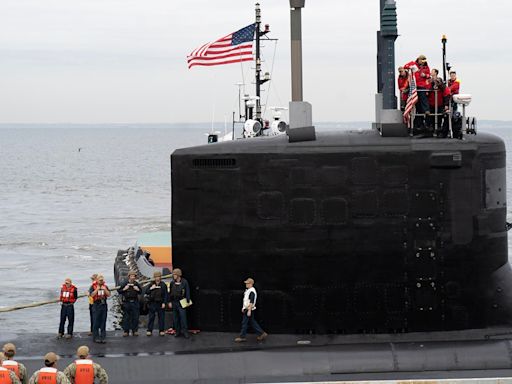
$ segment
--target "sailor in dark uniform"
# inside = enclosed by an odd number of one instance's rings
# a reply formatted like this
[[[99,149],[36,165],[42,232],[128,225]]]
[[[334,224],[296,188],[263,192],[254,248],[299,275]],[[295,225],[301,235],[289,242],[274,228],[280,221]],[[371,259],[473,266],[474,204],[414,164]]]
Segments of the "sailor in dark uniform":
[[[146,288],[145,295],[148,305],[149,316],[148,321],[148,326],[146,334],[148,336],[152,336],[153,327],[156,314],[158,314],[159,336],[165,336],[165,322],[165,307],[168,302],[168,293],[166,284],[161,280],[162,274],[160,271],[155,271],[153,275],[154,279]]]
[[[170,284],[170,299],[171,301],[170,305],[173,311],[174,328],[176,332],[174,336],[179,337],[181,333],[185,338],[189,338],[186,311],[186,304],[184,307],[183,303],[187,304],[190,303],[190,292],[189,285],[186,279],[182,278],[182,272],[180,268],[175,268],[172,273],[173,279]],[[185,302],[181,301],[185,299]]]

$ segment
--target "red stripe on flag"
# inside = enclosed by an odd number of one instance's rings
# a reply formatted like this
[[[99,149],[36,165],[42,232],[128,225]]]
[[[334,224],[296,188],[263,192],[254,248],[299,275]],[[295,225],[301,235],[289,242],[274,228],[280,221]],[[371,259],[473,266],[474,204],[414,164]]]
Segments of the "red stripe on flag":
[[[251,58],[240,58],[242,59],[224,61],[221,63],[203,63],[195,62],[191,64],[190,64],[188,68],[190,68],[194,66],[211,66],[223,64],[237,63],[240,62],[252,61],[253,60],[252,56]]]

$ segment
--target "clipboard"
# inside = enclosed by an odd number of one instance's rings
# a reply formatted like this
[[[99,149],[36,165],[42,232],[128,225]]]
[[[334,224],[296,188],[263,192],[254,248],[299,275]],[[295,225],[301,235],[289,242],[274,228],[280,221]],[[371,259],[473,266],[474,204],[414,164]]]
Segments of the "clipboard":
[[[192,305],[193,304],[191,300],[187,302],[187,300],[188,299],[184,298],[179,301],[182,307],[182,308],[186,308]]]

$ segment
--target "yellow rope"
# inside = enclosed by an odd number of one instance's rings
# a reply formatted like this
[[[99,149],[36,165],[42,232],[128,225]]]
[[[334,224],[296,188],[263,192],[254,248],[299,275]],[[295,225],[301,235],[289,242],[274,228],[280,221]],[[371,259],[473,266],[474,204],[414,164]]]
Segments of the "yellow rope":
[[[37,307],[47,305],[58,303],[60,302],[60,298],[46,301],[11,306],[10,307],[0,308],[0,313],[10,312],[18,310]],[[146,279],[148,280],[142,280],[139,284],[144,285],[154,280],[155,279]],[[167,279],[172,277],[172,274],[162,276],[162,280]],[[77,299],[88,296],[88,294],[79,294]],[[112,291],[118,290],[121,286],[117,286],[112,289]]]

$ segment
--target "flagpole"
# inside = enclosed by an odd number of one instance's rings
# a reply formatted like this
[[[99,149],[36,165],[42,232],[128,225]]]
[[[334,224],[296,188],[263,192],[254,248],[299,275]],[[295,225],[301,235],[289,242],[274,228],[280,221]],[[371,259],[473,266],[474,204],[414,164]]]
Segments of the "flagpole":
[[[261,114],[260,91],[261,93],[260,87],[261,83],[260,82],[261,64],[260,53],[260,35],[261,15],[260,4],[256,2],[255,6],[256,24],[255,32],[256,40],[256,71],[255,75],[256,93],[257,98],[256,101],[256,120],[261,121]]]

